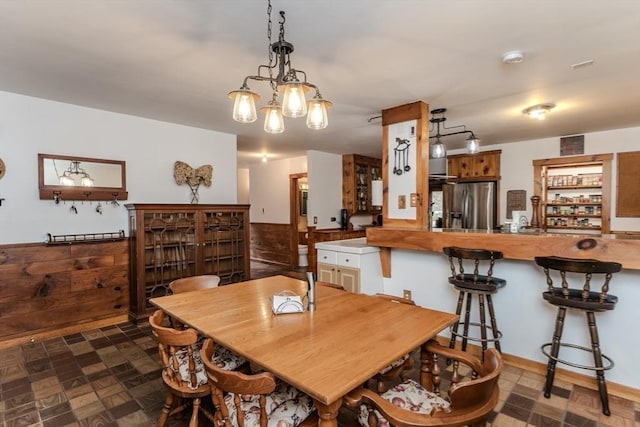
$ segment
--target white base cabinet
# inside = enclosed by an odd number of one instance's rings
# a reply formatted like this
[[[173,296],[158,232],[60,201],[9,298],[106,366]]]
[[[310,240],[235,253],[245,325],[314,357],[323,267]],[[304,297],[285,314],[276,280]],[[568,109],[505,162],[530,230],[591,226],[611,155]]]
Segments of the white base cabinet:
[[[366,246],[366,238],[360,238],[347,240],[316,243],[317,252],[317,280],[343,286],[348,292],[371,294],[383,292],[383,285],[381,267],[379,255],[379,247]]]

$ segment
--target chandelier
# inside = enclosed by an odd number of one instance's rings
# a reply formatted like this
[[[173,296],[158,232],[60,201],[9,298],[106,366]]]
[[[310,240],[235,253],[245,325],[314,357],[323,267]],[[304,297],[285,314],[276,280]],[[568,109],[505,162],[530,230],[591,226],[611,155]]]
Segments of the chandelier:
[[[431,158],[442,158],[446,157],[446,148],[444,144],[441,140],[442,137],[461,134],[469,134],[469,136],[466,140],[466,146],[468,154],[474,154],[479,152],[480,144],[480,139],[478,139],[472,131],[466,129],[465,125],[458,125],[447,128],[444,124],[447,118],[443,116],[447,108],[439,108],[431,111],[432,118],[429,120],[432,125],[430,129],[430,134],[433,130],[433,124],[436,128],[436,133],[434,136],[430,136],[429,139],[435,138],[435,142],[432,144],[431,153]],[[464,130],[441,134],[440,131],[441,123],[444,130],[453,129],[462,127]]]
[[[68,169],[63,172],[59,177],[60,184],[66,186],[76,186],[76,180],[80,179],[80,186],[90,187],[94,186],[94,180],[85,170],[80,167],[80,161],[71,161]]]
[[[259,109],[265,113],[264,131],[271,133],[282,133],[284,129],[284,117],[295,118],[307,116],[306,121],[307,127],[314,129],[321,129],[326,128],[328,124],[327,109],[332,106],[331,102],[323,99],[317,86],[308,82],[306,72],[294,68],[291,64],[290,55],[294,50],[294,46],[284,39],[285,12],[280,10],[279,33],[278,40],[272,43],[271,1],[268,0],[268,27],[267,32],[269,65],[258,65],[258,75],[246,76],[240,89],[230,92],[229,97],[234,100],[233,119],[242,123],[250,123],[256,121],[257,117],[255,103],[260,97],[257,93],[251,91],[247,84],[248,80],[265,81],[269,82],[272,90],[272,98],[265,107]],[[307,103],[305,93],[313,89],[316,95]],[[282,92],[282,104],[277,100]],[[304,76],[302,80],[298,79],[298,75]]]

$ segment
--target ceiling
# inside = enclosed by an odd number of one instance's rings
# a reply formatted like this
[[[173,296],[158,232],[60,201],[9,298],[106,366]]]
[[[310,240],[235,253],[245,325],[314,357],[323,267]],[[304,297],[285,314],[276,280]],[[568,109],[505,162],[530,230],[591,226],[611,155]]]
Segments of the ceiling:
[[[268,63],[266,0],[36,0],[30,1],[0,0],[0,90],[225,132],[238,135],[238,163],[241,168],[260,160],[264,154],[273,159],[304,155],[307,150],[380,156],[381,147],[380,110],[422,99],[433,108],[447,108],[445,126],[464,125],[482,139],[484,145],[640,126],[640,0],[623,0],[272,0],[274,24],[279,19],[278,10],[286,11],[286,39],[296,47],[290,58],[294,67],[306,71],[309,81],[319,86],[324,98],[333,101],[328,128],[318,131],[308,130],[303,119],[285,119],[285,133],[273,136],[262,131],[262,120],[246,125],[231,120],[232,103],[226,93],[240,87],[245,76],[256,73],[258,65]],[[521,113],[526,106],[551,101],[558,106],[542,121],[529,119]],[[249,87],[262,95],[258,108],[271,98],[268,83],[252,82]],[[503,53],[517,49],[524,51],[523,63],[502,64]],[[462,148],[464,135],[443,138],[449,148]],[[593,59],[593,65],[575,68],[570,65]]]

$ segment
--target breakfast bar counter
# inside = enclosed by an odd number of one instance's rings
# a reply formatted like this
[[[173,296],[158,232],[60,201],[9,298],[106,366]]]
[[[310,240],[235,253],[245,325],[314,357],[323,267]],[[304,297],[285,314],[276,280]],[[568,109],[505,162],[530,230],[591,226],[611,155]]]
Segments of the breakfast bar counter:
[[[395,248],[442,252],[442,248],[448,246],[456,246],[491,249],[501,251],[506,259],[523,260],[533,260],[535,256],[558,256],[620,262],[625,269],[640,270],[640,235],[612,234],[603,235],[587,234],[564,234],[539,232],[511,233],[504,233],[481,230],[442,229],[428,230],[380,227],[367,229],[367,244],[384,248]],[[389,252],[384,250],[381,254],[384,277],[389,277]]]

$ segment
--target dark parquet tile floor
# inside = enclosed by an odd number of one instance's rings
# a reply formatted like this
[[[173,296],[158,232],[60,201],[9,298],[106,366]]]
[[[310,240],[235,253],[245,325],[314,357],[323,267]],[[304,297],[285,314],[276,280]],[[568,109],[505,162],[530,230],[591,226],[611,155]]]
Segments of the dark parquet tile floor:
[[[124,323],[7,348],[0,350],[0,427],[40,426],[45,427],[76,426],[153,426],[162,406],[164,395],[156,346],[147,323],[139,324]],[[544,378],[540,375],[506,365],[501,378],[501,400],[490,420],[492,426],[568,426],[583,427],[612,426],[640,426],[640,403],[610,396],[612,414],[609,418],[601,414],[598,396],[595,391],[557,380],[551,399],[545,399],[541,392]],[[304,271],[287,271],[277,266],[252,262],[252,276],[259,277],[276,274],[304,277]],[[339,418],[340,425],[355,425],[353,414],[343,409]],[[169,426],[188,426],[188,418],[179,417],[170,419]],[[418,363],[410,376],[418,378]]]

